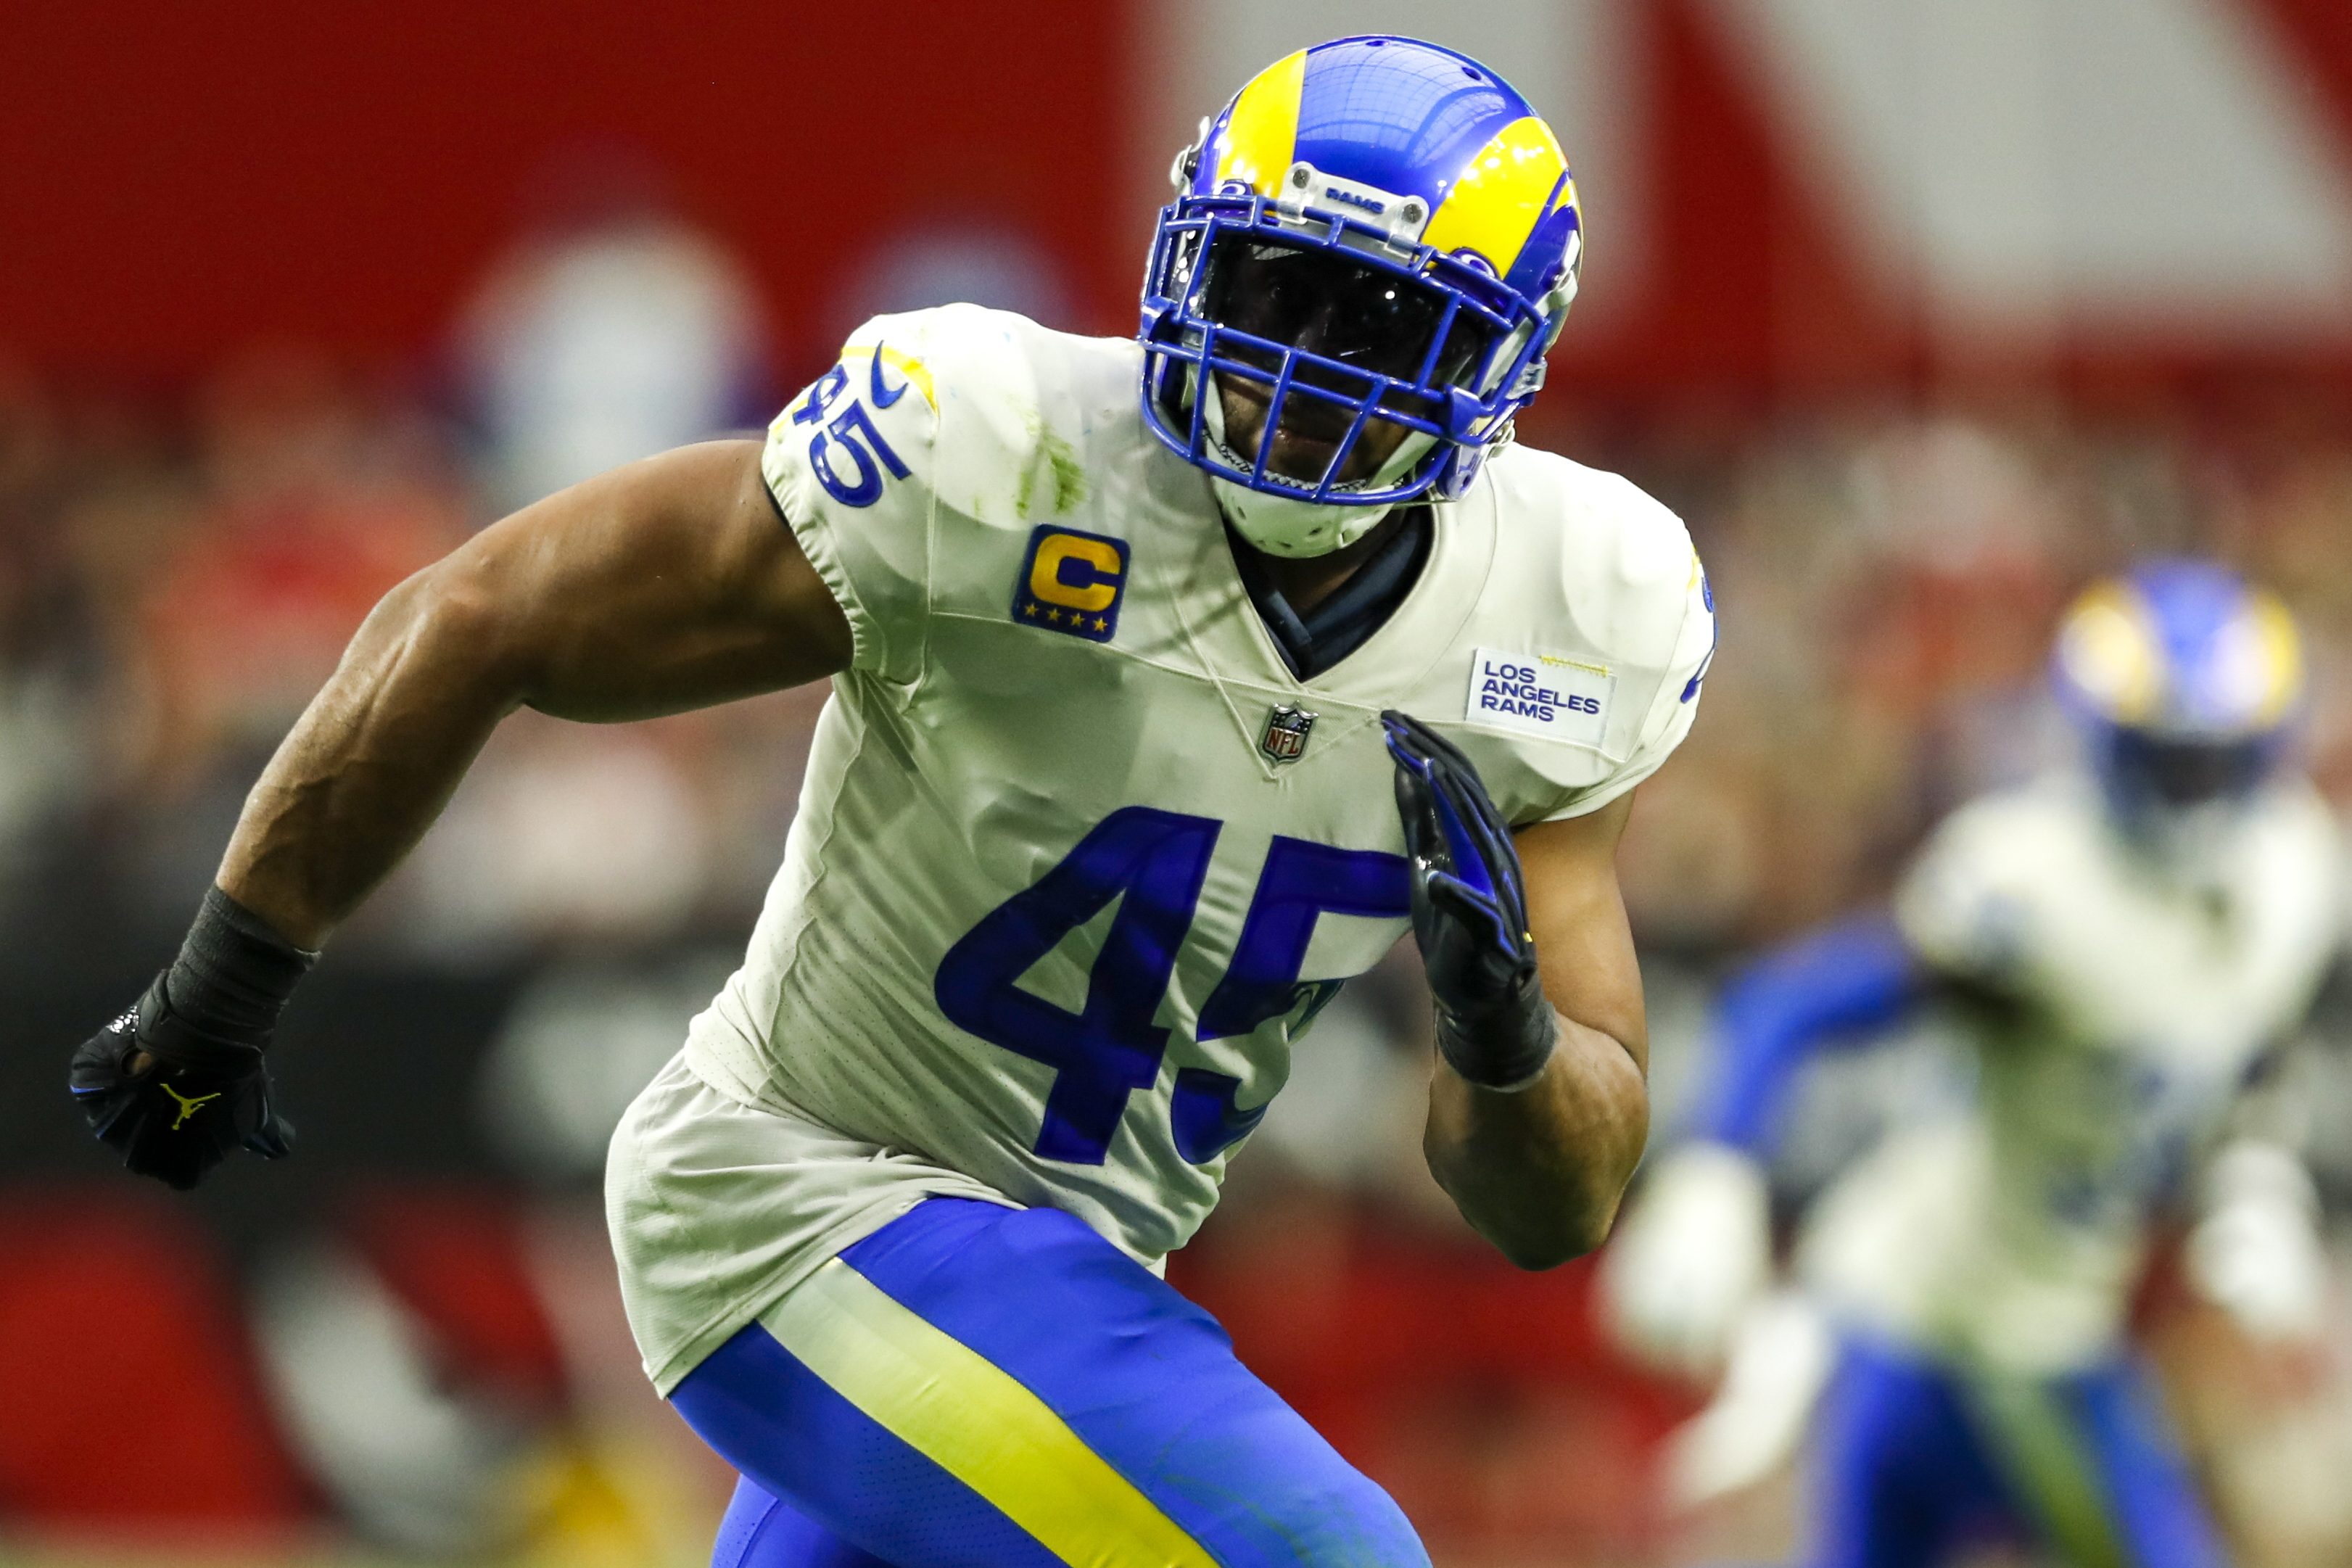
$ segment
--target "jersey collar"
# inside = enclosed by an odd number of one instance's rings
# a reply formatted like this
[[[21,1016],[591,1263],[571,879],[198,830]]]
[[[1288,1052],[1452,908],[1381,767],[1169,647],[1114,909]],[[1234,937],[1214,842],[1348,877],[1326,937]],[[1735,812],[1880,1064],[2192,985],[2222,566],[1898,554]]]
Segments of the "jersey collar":
[[[1430,672],[1454,649],[1486,594],[1498,542],[1497,493],[1490,465],[1460,500],[1433,503],[1428,555],[1396,603],[1344,658],[1311,675],[1297,674],[1250,595],[1204,474],[1171,457],[1171,469],[1156,482],[1166,507],[1153,509],[1151,574],[1159,577],[1181,637],[1205,677],[1217,687],[1244,743],[1256,752],[1270,704],[1291,703],[1319,714],[1315,746],[1297,763],[1277,764],[1259,757],[1269,776],[1303,776],[1338,750],[1327,742],[1376,721],[1381,709],[1419,703]]]
[[[1277,651],[1295,679],[1309,680],[1331,669],[1384,626],[1412,591],[1431,553],[1434,521],[1426,504],[1405,509],[1391,536],[1341,585],[1303,614],[1295,608],[1275,584],[1259,554],[1226,525],[1227,539],[1239,577]]]

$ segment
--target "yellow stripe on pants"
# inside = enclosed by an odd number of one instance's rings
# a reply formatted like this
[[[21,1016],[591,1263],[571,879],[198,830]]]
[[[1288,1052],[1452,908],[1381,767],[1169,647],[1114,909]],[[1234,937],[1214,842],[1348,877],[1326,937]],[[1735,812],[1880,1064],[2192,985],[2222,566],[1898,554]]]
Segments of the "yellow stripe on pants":
[[[896,1300],[837,1258],[793,1290],[762,1318],[762,1324],[791,1353],[861,1412],[978,1493],[1072,1568],[1217,1568],[1214,1558],[1098,1456],[1040,1398],[1002,1369]]]

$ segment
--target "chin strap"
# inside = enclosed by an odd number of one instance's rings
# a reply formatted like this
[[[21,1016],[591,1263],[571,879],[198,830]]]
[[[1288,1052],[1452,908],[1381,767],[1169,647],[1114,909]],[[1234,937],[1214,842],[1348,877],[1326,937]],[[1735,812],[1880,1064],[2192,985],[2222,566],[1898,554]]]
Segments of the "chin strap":
[[[1360,539],[1394,510],[1395,502],[1366,505],[1313,501],[1256,489],[1212,472],[1211,483],[1223,514],[1241,538],[1265,553],[1288,558],[1309,558],[1332,552]],[[1417,431],[1410,433],[1375,474],[1335,489],[1370,489],[1391,484],[1423,458],[1435,445],[1435,437]],[[1223,405],[1213,372],[1209,374],[1202,416],[1211,444],[1225,461],[1244,469],[1255,467],[1255,458],[1243,457],[1227,444]]]
[[[1330,553],[1360,540],[1388,515],[1393,506],[1349,506],[1306,502],[1255,491],[1213,474],[1210,480],[1222,511],[1237,534],[1265,553],[1289,558],[1308,558]]]

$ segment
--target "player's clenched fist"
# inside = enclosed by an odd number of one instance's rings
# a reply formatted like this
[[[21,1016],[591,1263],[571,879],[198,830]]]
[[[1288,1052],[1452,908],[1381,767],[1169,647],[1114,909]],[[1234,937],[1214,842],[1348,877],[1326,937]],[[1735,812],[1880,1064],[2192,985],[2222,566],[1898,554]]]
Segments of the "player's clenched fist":
[[[216,889],[210,893],[177,962],[152,984],[136,1005],[76,1050],[68,1077],[72,1092],[97,1137],[121,1153],[126,1167],[184,1191],[241,1146],[273,1160],[291,1152],[292,1127],[275,1110],[265,1051],[286,998],[316,955],[293,947]]]
[[[1411,865],[1412,921],[1435,1001],[1437,1043],[1447,1062],[1466,1082],[1507,1091],[1528,1086],[1541,1074],[1554,1047],[1557,1018],[1541,988],[1527,912],[1520,863],[1511,834],[1466,756],[1431,729],[1400,711],[1382,713],[1388,746],[1396,763],[1395,790]]]

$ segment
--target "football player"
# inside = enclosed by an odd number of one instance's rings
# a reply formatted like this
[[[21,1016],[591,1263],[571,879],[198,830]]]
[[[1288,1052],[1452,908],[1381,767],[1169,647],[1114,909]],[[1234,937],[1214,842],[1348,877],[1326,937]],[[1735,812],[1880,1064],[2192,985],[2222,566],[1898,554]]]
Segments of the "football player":
[[[1949,1004],[1972,1047],[1973,1088],[1947,1117],[1899,1125],[1814,1205],[1798,1250],[1805,1292],[1839,1338],[1818,1429],[1817,1561],[1880,1568],[1939,1562],[1988,1531],[2023,1532],[2071,1563],[2210,1568],[2221,1561],[2211,1526],[2124,1342],[2126,1311],[2162,1200],[2201,1188],[2203,1213],[2186,1254],[2190,1279],[2260,1336],[2295,1337],[2319,1328],[2325,1278],[2313,1187],[2294,1156],[2233,1104],[2305,1010],[2338,948],[2338,847],[2330,812],[2285,759],[2304,687],[2296,632],[2280,603],[2211,564],[2170,560],[2094,586],[2065,617],[2054,658],[2054,683],[2092,765],[1967,805],[1941,826],[1906,876],[1891,913],[1823,931],[1764,961],[1727,988],[1717,1016],[1718,1055],[1692,1134],[1646,1181],[1603,1271],[1617,1321],[1637,1349],[1692,1371],[1733,1356],[1721,1400],[1693,1429],[1684,1479],[1696,1491],[1746,1475],[1805,1421],[1808,1334],[1780,1304],[1751,1310],[1769,1266],[1766,1166],[1791,1078],[1817,1047],[1873,1036],[1933,999]]]
[[[1236,1362],[1221,1331],[1159,1277],[1214,1203],[1224,1167],[1285,1079],[1292,1043],[1339,985],[1412,931],[1437,1003],[1426,1157],[1469,1221],[1523,1267],[1549,1267],[1598,1244],[1645,1137],[1644,1018],[1612,858],[1635,788],[1686,733],[1715,637],[1710,594],[1682,524],[1627,481],[1511,442],[1577,288],[1582,239],[1575,187],[1553,133],[1510,86],[1475,60],[1401,37],[1360,37],[1298,51],[1254,78],[1181,155],[1149,259],[1139,339],[1082,340],[1008,314],[955,306],[873,321],[758,441],[704,445],[617,470],[505,519],[385,599],[256,787],[180,962],[77,1058],[73,1081],[96,1128],[137,1169],[186,1185],[238,1146],[284,1152],[263,1052],[284,997],[331,931],[425,828],[494,725],[518,705],[592,721],[656,714],[831,677],[798,816],[745,962],[614,1135],[607,1197],[627,1310],[655,1384],[743,1478],[717,1552],[720,1564],[1425,1563],[1402,1513]]]

